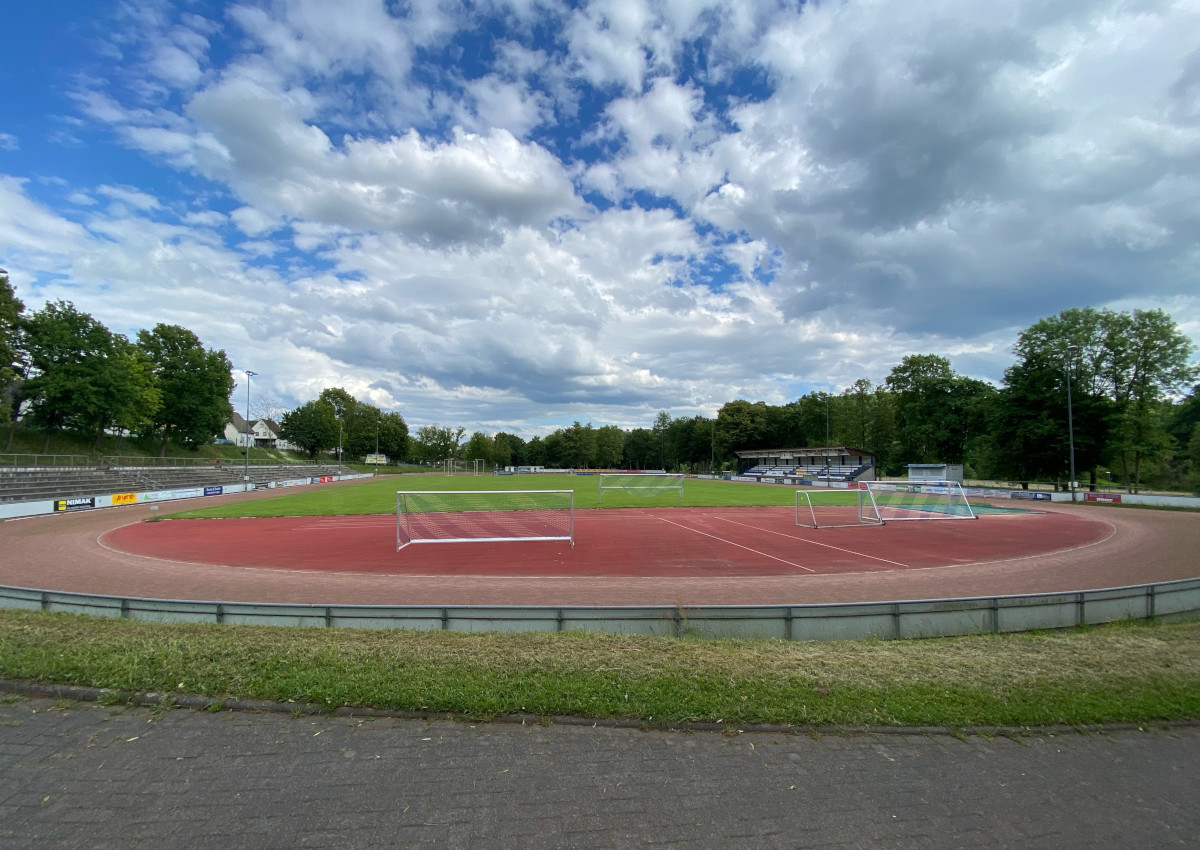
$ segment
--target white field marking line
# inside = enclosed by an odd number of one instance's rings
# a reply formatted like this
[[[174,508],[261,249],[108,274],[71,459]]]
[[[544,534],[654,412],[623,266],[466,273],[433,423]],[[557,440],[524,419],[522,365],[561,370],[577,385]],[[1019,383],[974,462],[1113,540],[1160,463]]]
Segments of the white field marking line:
[[[875,560],[909,569],[910,565],[840,547],[818,542],[807,538],[750,525],[714,514],[714,518],[764,532],[787,537],[791,539],[800,541],[846,553],[859,557]]]
[[[661,517],[655,517],[659,520],[691,532],[705,536],[729,545],[749,551],[762,556],[815,574],[815,570],[751,548],[708,533],[672,521]]]

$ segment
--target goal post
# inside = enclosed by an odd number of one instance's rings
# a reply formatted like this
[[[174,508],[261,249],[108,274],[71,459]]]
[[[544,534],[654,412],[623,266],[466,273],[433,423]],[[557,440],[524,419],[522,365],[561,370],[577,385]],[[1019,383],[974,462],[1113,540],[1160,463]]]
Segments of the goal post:
[[[484,491],[397,491],[397,552],[410,544],[425,543],[536,541],[568,541],[574,546],[574,492],[570,490],[488,490]]]
[[[824,489],[820,490],[795,490],[795,525],[808,528],[830,528],[860,526],[881,526],[884,522],[869,490]]]
[[[859,484],[860,491],[869,493],[884,522],[936,520],[952,520],[975,519],[975,514],[961,485],[957,482],[938,482],[917,484],[904,482],[864,481]]]
[[[601,473],[597,476],[599,480],[599,500],[602,505],[605,491],[621,491],[634,496],[649,496],[664,492],[678,491],[681,504],[683,500],[684,474],[678,473]]]

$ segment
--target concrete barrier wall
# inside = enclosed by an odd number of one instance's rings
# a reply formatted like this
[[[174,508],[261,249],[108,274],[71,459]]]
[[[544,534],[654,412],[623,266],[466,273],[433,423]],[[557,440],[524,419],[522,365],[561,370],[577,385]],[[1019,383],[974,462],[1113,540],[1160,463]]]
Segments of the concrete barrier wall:
[[[0,504],[0,519],[8,519],[84,510],[91,510],[130,505],[182,500],[245,492],[248,486],[244,484],[227,484],[121,494],[103,494],[85,497],[73,497],[60,499]],[[267,482],[266,489],[282,488],[329,482],[373,477],[373,474],[338,475]],[[259,489],[264,486],[251,484],[250,489]]]
[[[696,636],[733,639],[825,640],[901,639],[1054,629],[1129,620],[1159,619],[1169,621],[1200,618],[1200,578],[1172,582],[1066,593],[952,599],[792,606],[598,607],[544,606],[402,606],[277,604],[126,598],[0,586],[0,608],[68,612],[152,622],[177,623],[193,622],[290,626],[428,630],[511,633],[577,631],[654,636]]]

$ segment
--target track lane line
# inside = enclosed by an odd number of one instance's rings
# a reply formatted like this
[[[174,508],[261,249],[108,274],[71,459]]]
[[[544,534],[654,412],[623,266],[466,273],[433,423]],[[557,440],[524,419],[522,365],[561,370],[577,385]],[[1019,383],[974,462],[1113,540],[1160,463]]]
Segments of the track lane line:
[[[816,570],[751,548],[700,530],[660,517],[654,517],[659,520],[690,532],[702,535],[732,546],[742,549],[799,569],[815,574]]]
[[[793,540],[797,540],[859,557],[883,562],[907,569],[913,569],[910,565],[856,551],[819,542],[808,538],[751,525],[714,514],[713,518],[763,532],[780,535]]]

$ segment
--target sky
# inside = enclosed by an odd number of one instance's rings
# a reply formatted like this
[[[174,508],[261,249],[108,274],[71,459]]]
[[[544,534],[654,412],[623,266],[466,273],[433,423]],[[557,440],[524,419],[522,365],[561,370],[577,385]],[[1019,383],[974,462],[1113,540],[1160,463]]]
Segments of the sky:
[[[941,354],[959,374],[999,383],[1023,328],[1069,308],[1165,309],[1194,342],[1200,342],[1200,3],[1040,0],[988,3],[918,0],[795,3],[613,0],[591,3],[406,0],[250,0],[241,3],[45,0],[9,5],[0,60],[0,262],[29,310],[62,298],[128,337],[160,323],[183,325],[232,360],[240,412],[249,369],[252,416],[292,408],[335,385],[409,422],[533,436],[576,421],[650,428],[657,413],[712,416],[733,398],[782,404],[812,391],[840,392],[861,377],[879,384],[907,354]]]

